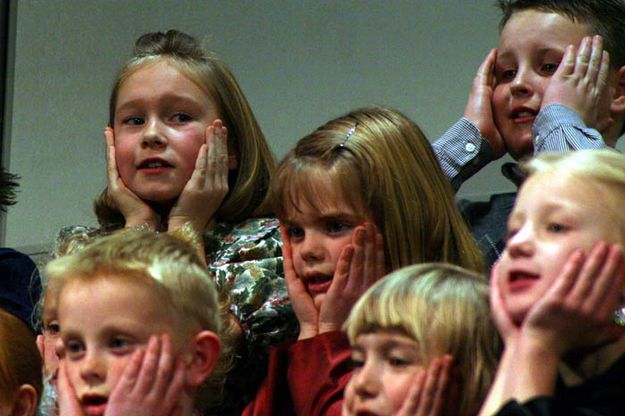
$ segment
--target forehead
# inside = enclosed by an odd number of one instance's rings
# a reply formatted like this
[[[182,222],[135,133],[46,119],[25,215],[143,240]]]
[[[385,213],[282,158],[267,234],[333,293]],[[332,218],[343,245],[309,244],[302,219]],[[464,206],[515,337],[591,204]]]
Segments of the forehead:
[[[126,319],[142,320],[147,323],[157,320],[167,320],[162,301],[157,290],[146,283],[134,279],[116,275],[98,275],[87,278],[79,277],[72,279],[65,284],[59,293],[57,306],[59,318],[65,321],[71,320],[76,321],[86,316],[91,322],[110,317],[120,317]]]
[[[590,25],[583,23],[577,23],[565,16],[551,12],[543,12],[535,10],[523,10],[513,14],[504,26],[499,39],[498,53],[510,52],[522,47],[535,48],[554,48],[563,49],[570,44],[578,45],[584,36],[591,34]]]
[[[331,214],[344,213],[356,214],[365,218],[372,217],[363,202],[360,194],[348,183],[343,183],[340,179],[340,173],[319,168],[299,173],[289,185],[289,189],[285,196],[285,208],[287,219],[303,216],[315,215],[320,216]]]
[[[581,217],[590,222],[602,222],[608,219],[612,222],[617,221],[625,226],[625,219],[621,211],[624,202],[625,196],[614,187],[592,178],[559,172],[545,172],[531,175],[522,186],[513,210],[513,214],[535,212],[548,214],[558,209]],[[620,234],[622,228],[616,227],[613,232]]]
[[[209,93],[203,87],[194,76],[175,64],[164,59],[152,62],[148,62],[141,64],[131,72],[127,76],[120,85],[116,106],[124,104],[124,101],[140,98],[147,99],[154,98],[160,98],[164,96],[181,97],[191,97],[196,100],[205,101],[212,104],[213,100]]]

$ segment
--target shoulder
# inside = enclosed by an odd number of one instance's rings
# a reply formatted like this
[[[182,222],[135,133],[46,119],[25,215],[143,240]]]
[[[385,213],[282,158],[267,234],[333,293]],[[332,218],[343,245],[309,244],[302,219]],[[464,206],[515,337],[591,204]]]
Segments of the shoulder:
[[[281,256],[281,249],[282,245],[278,220],[274,218],[253,218],[236,224],[218,223],[210,230],[206,232],[204,236],[207,259],[211,263],[215,263],[218,267],[220,260],[231,261],[246,261]]]

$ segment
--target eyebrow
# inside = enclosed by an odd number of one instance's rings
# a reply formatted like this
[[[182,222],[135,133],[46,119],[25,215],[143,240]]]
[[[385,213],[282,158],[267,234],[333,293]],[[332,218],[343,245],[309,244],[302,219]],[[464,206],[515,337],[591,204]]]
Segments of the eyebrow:
[[[160,96],[159,95],[159,99],[165,100],[169,100],[175,104],[184,103],[191,103],[195,105],[202,106],[202,105],[199,101],[188,95],[185,95],[173,93],[167,93]],[[116,112],[134,108],[134,107],[142,105],[148,100],[144,98],[137,98],[124,102],[115,108]]]

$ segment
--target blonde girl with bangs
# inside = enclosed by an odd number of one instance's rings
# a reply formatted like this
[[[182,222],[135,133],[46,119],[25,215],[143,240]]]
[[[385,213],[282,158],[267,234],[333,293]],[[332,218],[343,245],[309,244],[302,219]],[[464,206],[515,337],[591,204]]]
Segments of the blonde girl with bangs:
[[[456,208],[451,187],[443,174],[429,143],[417,125],[403,114],[391,109],[373,107],[356,110],[330,121],[299,141],[279,164],[271,189],[276,212],[282,226],[285,277],[292,306],[300,325],[298,342],[272,350],[268,378],[253,403],[248,406],[246,414],[277,414],[281,412],[294,412],[298,414],[340,414],[342,391],[349,377],[349,346],[341,328],[352,306],[364,291],[386,273],[414,263],[444,261],[479,272],[484,269],[481,253]],[[275,385],[288,379],[287,397],[282,397],[285,388]],[[342,362],[341,370],[330,373],[326,370]],[[277,403],[287,403],[287,409],[271,407]]]
[[[500,341],[496,329],[490,319],[488,284],[481,275],[456,266],[440,263],[429,263],[405,267],[386,276],[371,287],[355,305],[345,325],[351,347],[354,370],[346,388],[343,415],[350,416],[366,410],[372,415],[452,414],[457,415],[476,415],[494,377]],[[427,395],[426,383],[438,386],[437,395]],[[453,400],[448,396],[450,385],[457,389],[458,397]]]
[[[230,337],[237,340],[237,361],[229,375],[227,392],[233,396],[227,398],[217,414],[239,413],[245,402],[251,399],[265,372],[267,346],[292,338],[296,333],[296,322],[288,303],[282,271],[281,241],[278,220],[272,217],[272,209],[268,195],[269,184],[275,169],[275,160],[249,104],[235,78],[225,64],[203,48],[195,38],[176,30],[149,33],[137,38],[132,58],[120,69],[112,89],[109,105],[109,122],[105,130],[108,184],[94,205],[100,228],[95,234],[104,234],[126,227],[136,227],[171,232],[189,223],[202,237],[202,259],[206,262],[210,276],[218,285],[222,301],[231,311]],[[72,229],[63,231],[63,235],[73,235]]]

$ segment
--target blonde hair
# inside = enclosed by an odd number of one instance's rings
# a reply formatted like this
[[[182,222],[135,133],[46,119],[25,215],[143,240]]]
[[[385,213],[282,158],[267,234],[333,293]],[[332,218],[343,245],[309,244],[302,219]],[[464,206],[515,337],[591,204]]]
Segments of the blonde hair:
[[[620,230],[615,229],[619,242],[625,243],[625,216],[622,211],[625,204],[625,155],[613,149],[601,149],[599,150],[582,150],[564,153],[549,152],[540,154],[522,165],[530,177],[542,174],[555,173],[560,176],[566,175],[584,180],[590,180],[602,185],[607,189],[614,202],[611,207],[609,203],[604,209],[608,209],[620,224]]]
[[[30,385],[36,390],[39,399],[43,390],[42,375],[42,364],[40,355],[36,345],[34,336],[23,321],[0,308],[0,403],[12,403],[20,387],[25,384]]]
[[[426,263],[406,267],[389,274],[371,287],[357,302],[345,324],[350,342],[353,346],[359,335],[381,331],[397,331],[415,340],[426,365],[434,358],[447,354],[452,355],[454,364],[459,370],[461,393],[459,414],[464,415],[476,414],[492,382],[496,369],[500,343],[497,331],[490,318],[489,307],[488,284],[481,275],[453,265],[438,263]]]
[[[83,248],[51,261],[45,268],[49,281],[48,290],[53,290],[59,298],[63,289],[69,282],[105,278],[132,279],[148,286],[159,296],[159,302],[165,307],[169,308],[181,333],[185,335],[191,335],[203,330],[211,331],[219,334],[222,327],[222,319],[228,318],[220,311],[216,287],[199,257],[197,249],[189,241],[195,239],[189,227],[183,227],[177,236],[165,233],[158,234],[147,230],[126,229],[101,238],[95,239]],[[226,354],[222,355],[221,361],[196,395],[196,402],[202,405],[221,396],[224,376],[229,368],[230,358],[226,347]]]
[[[326,180],[335,187],[334,191],[343,195],[358,208],[366,208],[371,214],[375,223],[383,233],[388,267],[392,270],[415,263],[441,261],[457,264],[475,271],[483,271],[483,257],[455,205],[452,190],[439,165],[431,146],[417,125],[398,111],[377,107],[354,110],[346,115],[330,121],[299,141],[280,163],[272,184],[271,193],[277,215],[281,219],[287,219],[289,211],[298,210],[299,199],[317,209],[326,191],[318,188],[318,179]]]
[[[270,215],[271,204],[266,198],[271,178],[275,168],[275,160],[249,104],[234,76],[222,62],[204,50],[196,39],[184,33],[174,30],[170,30],[165,33],[159,32],[144,34],[136,41],[133,56],[121,69],[112,88],[109,104],[109,126],[113,126],[118,93],[124,82],[136,71],[152,63],[164,61],[173,66],[195,83],[215,102],[221,118],[228,130],[228,138],[229,152],[236,153],[239,159],[238,168],[229,175],[229,192],[216,214],[217,220],[235,223],[251,217]],[[124,227],[124,217],[115,209],[107,198],[105,189],[95,203],[95,209],[98,220],[104,229],[115,229]]]

